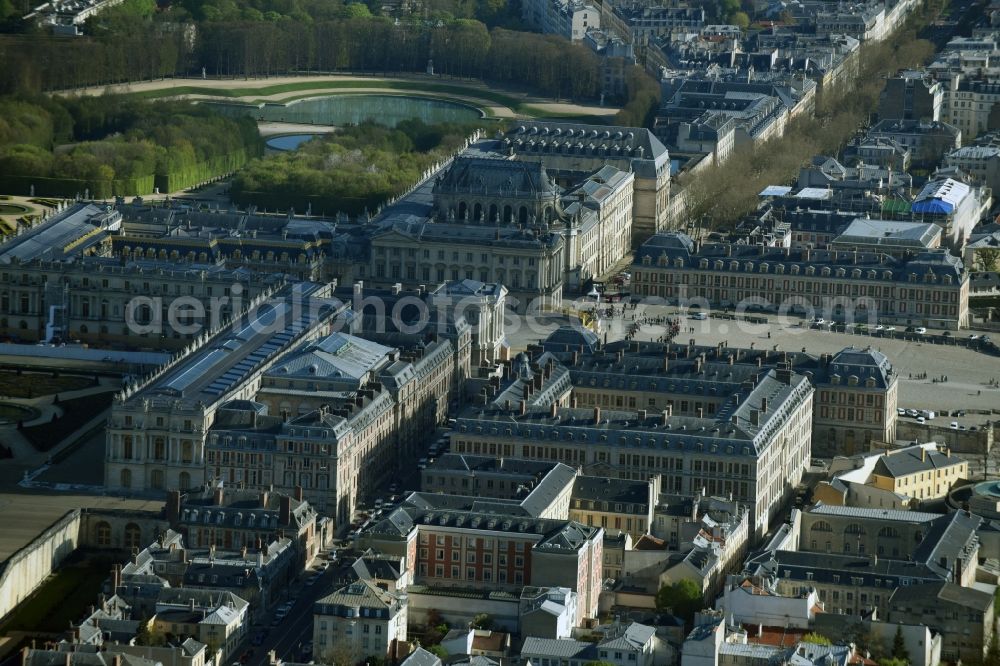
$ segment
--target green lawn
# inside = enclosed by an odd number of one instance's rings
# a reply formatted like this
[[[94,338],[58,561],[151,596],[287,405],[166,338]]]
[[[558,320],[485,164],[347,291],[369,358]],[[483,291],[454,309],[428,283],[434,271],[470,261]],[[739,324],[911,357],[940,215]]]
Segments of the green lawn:
[[[0,372],[0,396],[20,398],[32,398],[85,388],[93,385],[93,379],[89,377],[62,375],[55,377],[48,373],[26,373],[5,372]]]
[[[47,580],[35,594],[19,606],[2,625],[3,631],[11,630],[49,632],[63,632],[69,625],[69,621],[77,622],[81,619],[88,606],[94,604],[103,582],[108,577],[108,569],[103,563],[86,562],[65,566]]]

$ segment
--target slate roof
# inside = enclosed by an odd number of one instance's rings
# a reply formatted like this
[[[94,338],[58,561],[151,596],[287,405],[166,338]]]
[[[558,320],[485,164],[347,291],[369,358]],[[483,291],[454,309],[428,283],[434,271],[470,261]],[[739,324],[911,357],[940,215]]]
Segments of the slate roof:
[[[636,505],[634,512],[644,513],[649,501],[649,482],[613,478],[590,476],[578,476],[575,481],[572,493],[572,499],[582,499]]]
[[[948,456],[936,450],[927,450],[920,447],[906,447],[908,448],[890,452],[885,455],[880,456],[873,469],[873,473],[882,476],[897,478],[931,470],[940,469],[962,464],[964,460],[956,456]]]
[[[266,375],[273,377],[313,377],[319,379],[342,379],[354,382],[362,380],[367,373],[375,371],[385,366],[387,362],[387,357],[395,350],[369,340],[343,333],[338,332],[318,340],[304,343],[267,371]]]
[[[868,245],[903,246],[915,248],[930,248],[934,242],[941,237],[941,226],[931,223],[926,223],[863,218],[857,218],[837,237],[832,242],[846,246],[852,243]]]
[[[418,646],[399,666],[441,666],[442,662],[438,656]]]
[[[627,625],[621,624],[614,625],[605,631],[604,639],[599,642],[600,647],[614,650],[633,651],[642,651],[644,647],[655,635],[655,628],[635,622],[631,622]]]
[[[563,191],[549,176],[543,164],[536,162],[524,162],[501,158],[473,157],[459,155],[452,162],[451,166],[437,178],[434,187],[435,193],[446,192],[460,192],[500,194],[509,197],[518,195],[531,196],[542,193],[557,193]]]
[[[528,636],[523,643],[521,650],[521,658],[548,658],[571,659],[594,661],[598,660],[598,649],[596,644],[587,642],[565,639],[551,639]]]
[[[949,582],[937,582],[898,588],[890,597],[890,606],[894,608],[911,604],[924,605],[931,599],[937,599],[944,602],[956,604],[980,611],[986,611],[993,603],[993,596],[983,591]]]
[[[731,262],[740,262],[736,270],[745,274],[745,264],[750,261],[755,267],[763,263],[784,267],[787,274],[791,274],[791,268],[797,266],[804,273],[810,266],[817,270],[815,277],[822,277],[818,269],[825,267],[833,269],[843,268],[846,272],[844,276],[838,276],[832,271],[828,279],[846,280],[851,279],[867,280],[869,271],[874,271],[880,280],[886,271],[891,273],[888,279],[898,282],[909,282],[911,272],[920,278],[929,273],[939,277],[950,274],[958,283],[967,278],[961,259],[950,255],[946,249],[926,250],[907,260],[898,259],[879,253],[860,251],[856,253],[842,250],[813,250],[772,247],[760,247],[740,244],[720,243],[705,243],[696,254],[692,238],[680,232],[670,232],[652,236],[636,250],[633,265],[635,270],[656,269],[661,256],[670,260],[669,267],[673,269],[673,259],[682,259],[684,269],[732,271]],[[708,268],[700,269],[700,263],[702,259],[708,260]],[[721,268],[715,268],[716,259],[722,262]],[[856,268],[860,274],[857,278],[852,275]]]

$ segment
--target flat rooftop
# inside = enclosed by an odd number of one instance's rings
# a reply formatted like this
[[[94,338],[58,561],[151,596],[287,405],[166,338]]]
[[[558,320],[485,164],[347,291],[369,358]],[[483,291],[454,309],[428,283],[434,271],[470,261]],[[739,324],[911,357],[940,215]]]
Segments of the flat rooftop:
[[[11,493],[0,493],[0,513],[3,517],[4,529],[0,531],[0,562],[4,562],[14,553],[28,544],[69,511],[76,508],[118,509],[160,511],[163,507],[163,501],[130,499],[88,495],[61,494],[51,495]]]

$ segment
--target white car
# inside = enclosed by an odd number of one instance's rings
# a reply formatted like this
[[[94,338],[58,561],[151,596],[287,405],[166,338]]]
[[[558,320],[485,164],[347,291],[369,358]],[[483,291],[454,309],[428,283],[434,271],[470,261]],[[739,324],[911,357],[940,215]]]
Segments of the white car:
[[[925,419],[923,416],[919,416],[916,420],[918,424],[924,424],[926,420]]]
[[[919,416],[919,413],[914,409],[907,409],[906,411],[906,415],[914,418]]]
[[[700,321],[707,320],[708,316],[705,312],[697,312],[690,315],[690,319]]]
[[[902,408],[897,408],[897,415],[900,416],[905,416],[906,414],[906,409]]]
[[[950,423],[950,427],[957,430],[959,427],[959,425],[957,421],[953,421]]]
[[[887,332],[892,332],[896,331],[896,327],[894,326],[889,326],[885,328],[886,333]]]
[[[876,331],[881,331],[885,330],[885,327],[883,325],[879,324],[874,327],[875,332]]]
[[[970,340],[974,341],[979,339],[979,335],[975,334],[971,334],[969,337]]]
[[[822,325],[826,323],[824,318],[815,318],[812,323],[816,325]]]
[[[918,327],[915,329],[915,333],[922,335],[927,333],[927,329],[924,327]]]

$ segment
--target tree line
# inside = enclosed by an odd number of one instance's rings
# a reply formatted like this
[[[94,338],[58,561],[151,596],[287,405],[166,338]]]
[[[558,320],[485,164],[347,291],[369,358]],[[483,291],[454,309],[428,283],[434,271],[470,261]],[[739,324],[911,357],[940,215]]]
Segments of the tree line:
[[[115,15],[115,20],[89,27],[86,36],[68,38],[38,33],[0,35],[0,93],[49,91],[84,86],[96,86],[181,75],[232,77],[263,77],[295,73],[344,72],[396,73],[425,71],[430,60],[437,74],[487,80],[557,98],[594,99],[601,93],[600,59],[587,48],[556,36],[514,31],[498,27],[491,30],[479,20],[460,18],[448,21],[395,21],[379,16],[346,16],[319,20],[287,17],[272,21],[243,20],[180,22],[127,15]]]
[[[462,147],[464,140],[477,128],[472,125],[446,123],[427,124],[419,120],[407,120],[391,128],[369,122],[343,128],[335,133],[309,141],[294,151],[280,153],[252,161],[236,175],[231,186],[232,199],[240,205],[254,205],[259,208],[304,211],[330,215],[339,212],[355,215],[368,211],[372,213],[389,199],[402,193],[419,180],[423,172]]]
[[[168,191],[186,188],[241,167],[246,161],[262,153],[262,144],[254,122],[251,118],[228,119],[205,107],[183,103],[154,103],[116,96],[65,98],[41,96],[0,96],[0,182],[5,192],[68,197],[88,193],[94,198],[152,193],[155,188]]]
[[[736,151],[722,164],[679,179],[679,185],[686,190],[687,202],[686,216],[697,224],[713,229],[728,228],[744,216],[753,212],[758,204],[758,194],[765,186],[793,183],[801,166],[817,155],[837,155],[868,121],[877,107],[886,76],[894,74],[901,69],[917,68],[927,63],[934,54],[933,44],[917,37],[917,28],[933,17],[936,5],[916,16],[892,38],[876,44],[864,43],[858,55],[859,71],[854,79],[841,87],[823,91],[812,117],[799,117],[788,123],[784,135],[759,145]]]

